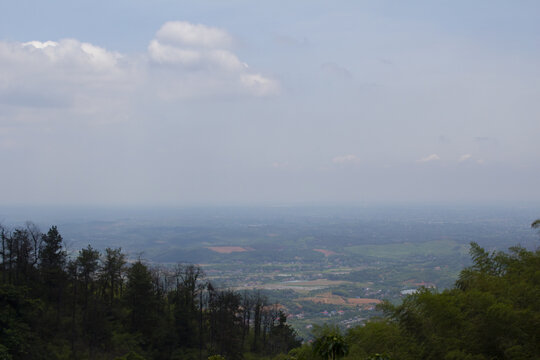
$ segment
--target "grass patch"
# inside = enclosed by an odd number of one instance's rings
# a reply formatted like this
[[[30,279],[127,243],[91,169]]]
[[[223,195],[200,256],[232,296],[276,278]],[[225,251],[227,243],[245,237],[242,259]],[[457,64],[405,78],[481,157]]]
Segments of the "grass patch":
[[[381,258],[393,259],[397,259],[414,256],[444,256],[456,254],[461,255],[466,255],[468,252],[468,245],[460,244],[452,240],[435,240],[431,241],[418,243],[412,243],[408,242],[404,243],[399,243],[376,245],[362,245],[352,246],[344,248],[346,252],[358,255]]]

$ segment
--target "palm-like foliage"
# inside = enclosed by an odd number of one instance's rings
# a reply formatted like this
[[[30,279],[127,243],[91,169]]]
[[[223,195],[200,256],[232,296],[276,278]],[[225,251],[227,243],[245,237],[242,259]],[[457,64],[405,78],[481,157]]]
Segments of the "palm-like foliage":
[[[339,359],[343,357],[348,354],[348,345],[343,337],[340,332],[339,328],[335,327],[324,326],[317,331],[318,335],[316,339],[313,344],[313,351],[319,355],[326,360],[334,360]]]

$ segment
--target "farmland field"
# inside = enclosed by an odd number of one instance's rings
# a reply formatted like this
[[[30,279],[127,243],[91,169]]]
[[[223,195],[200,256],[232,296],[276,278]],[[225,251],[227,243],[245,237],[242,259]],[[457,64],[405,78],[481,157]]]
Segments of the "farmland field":
[[[405,257],[420,256],[424,256],[459,255],[466,255],[468,251],[468,245],[459,243],[452,240],[435,240],[418,243],[413,243],[409,242],[375,245],[360,245],[345,247],[344,250],[353,254],[360,255],[367,257],[373,257],[389,259],[397,259]]]
[[[215,252],[223,254],[229,254],[235,252],[242,252],[251,251],[254,249],[235,246],[211,246],[207,248]]]
[[[329,292],[310,297],[300,298],[296,300],[301,301],[310,301],[315,303],[336,305],[351,306],[356,306],[381,303],[381,299],[359,298],[352,298],[342,297]]]

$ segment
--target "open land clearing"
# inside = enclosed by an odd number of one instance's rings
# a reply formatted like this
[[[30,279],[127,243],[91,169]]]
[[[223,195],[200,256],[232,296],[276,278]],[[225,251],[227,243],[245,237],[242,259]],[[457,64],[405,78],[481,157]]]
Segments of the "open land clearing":
[[[297,299],[299,301],[309,301],[322,304],[326,304],[348,306],[356,306],[375,305],[382,302],[378,299],[364,298],[352,298],[344,297],[327,292],[328,293],[319,294],[314,296]]]
[[[324,249],[314,249],[312,250],[318,252],[322,253],[326,257],[333,255],[337,255],[337,253],[333,251]]]
[[[466,256],[468,253],[468,245],[451,240],[445,239],[422,242],[418,242],[414,243],[408,242],[374,245],[360,245],[345,247],[344,249],[346,253],[386,259],[397,259],[414,256],[433,256],[450,255],[457,254]]]
[[[212,246],[210,247],[206,247],[210,250],[219,253],[224,254],[228,254],[236,252],[242,252],[253,251],[253,248],[234,246]]]
[[[318,290],[330,287],[338,286],[347,284],[351,284],[351,282],[345,281],[332,280],[324,279],[318,279],[314,280],[308,280],[304,281],[298,280],[281,282],[277,283],[270,283],[257,285],[246,287],[237,287],[236,289],[254,289],[277,290],[292,290],[302,292]]]

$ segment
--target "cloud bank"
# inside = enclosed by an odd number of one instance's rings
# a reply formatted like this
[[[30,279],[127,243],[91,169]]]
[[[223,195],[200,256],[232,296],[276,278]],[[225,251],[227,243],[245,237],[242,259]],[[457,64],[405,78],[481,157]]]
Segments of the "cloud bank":
[[[167,22],[159,29],[143,54],[127,55],[92,44],[74,39],[64,39],[57,41],[0,42],[0,103],[17,107],[71,107],[98,106],[104,101],[139,101],[134,96],[162,100],[177,100],[228,96],[268,96],[278,92],[278,82],[252,70],[232,50],[234,39],[225,30],[187,22]]]
[[[96,100],[104,95],[113,95],[125,89],[127,82],[133,82],[134,78],[129,70],[129,66],[124,61],[124,55],[87,43],[72,39],[64,39],[57,41],[14,43],[0,42],[0,102],[5,105],[10,105],[22,107],[61,107],[72,106],[79,102],[91,102],[90,99]]]
[[[470,154],[465,154],[461,156],[458,161],[460,162],[464,162],[472,158],[472,155]]]
[[[425,157],[418,160],[416,161],[419,162],[423,162],[421,163],[436,161],[440,160],[440,157],[436,154],[432,154],[430,155]]]

